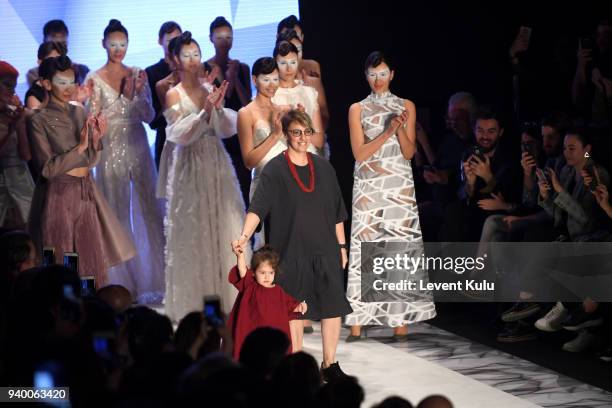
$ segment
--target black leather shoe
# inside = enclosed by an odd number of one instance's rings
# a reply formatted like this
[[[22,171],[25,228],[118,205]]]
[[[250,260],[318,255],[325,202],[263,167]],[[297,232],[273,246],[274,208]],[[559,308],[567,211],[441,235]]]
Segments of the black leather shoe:
[[[304,326],[303,331],[304,334],[312,334],[314,331],[313,327],[311,326]]]
[[[348,343],[363,341],[365,339],[360,335],[356,335],[348,334],[350,335],[346,337],[345,342]]]
[[[341,369],[338,362],[331,364],[328,368],[323,368],[323,363],[321,363],[321,372],[323,380],[328,383],[340,379],[347,377],[347,376]]]

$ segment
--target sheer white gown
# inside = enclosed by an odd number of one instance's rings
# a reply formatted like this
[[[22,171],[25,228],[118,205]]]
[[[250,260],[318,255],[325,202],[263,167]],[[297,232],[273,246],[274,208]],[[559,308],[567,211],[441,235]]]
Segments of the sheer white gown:
[[[94,93],[88,102],[88,109],[95,112],[102,111],[108,121],[108,129],[102,141],[104,146],[99,163],[95,169],[95,180],[115,213],[128,232],[137,249],[136,257],[109,270],[109,279],[111,283],[125,286],[139,303],[150,304],[162,303],[164,283],[164,266],[163,205],[155,196],[155,186],[157,175],[143,122],[149,123],[155,115],[151,103],[151,93],[148,83],[131,100],[119,93],[94,72],[90,74],[86,80],[93,79]],[[132,67],[132,77],[128,79],[134,81],[140,70]]]
[[[175,87],[180,96],[180,101],[164,111],[168,124],[166,130],[167,140],[165,148],[172,142],[172,158],[168,162],[168,176],[166,190],[167,201],[166,232],[166,285],[165,312],[176,322],[189,312],[202,309],[203,295],[220,295],[224,312],[229,313],[237,292],[227,279],[229,271],[237,261],[231,250],[230,242],[240,236],[245,216],[244,204],[233,165],[220,139],[236,134],[236,112],[226,108],[213,111],[210,115],[197,107],[180,84]]]

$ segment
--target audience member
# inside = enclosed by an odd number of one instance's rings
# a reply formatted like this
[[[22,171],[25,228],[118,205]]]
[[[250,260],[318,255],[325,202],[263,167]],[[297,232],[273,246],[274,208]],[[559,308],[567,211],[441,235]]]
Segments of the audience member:
[[[433,395],[425,398],[418,404],[417,408],[453,408],[453,404],[446,397],[438,395]]]
[[[462,168],[459,192],[459,200],[449,204],[446,209],[445,223],[442,233],[443,240],[451,242],[470,241],[475,243],[479,240],[484,222],[487,216],[504,209],[509,205],[515,205],[519,200],[520,194],[516,183],[518,171],[518,167],[509,155],[507,150],[500,146],[500,140],[504,133],[504,128],[499,118],[495,113],[488,111],[482,111],[475,116],[474,129],[476,144],[466,150],[461,161]]]
[[[118,314],[124,313],[133,303],[133,299],[131,294],[128,289],[120,285],[109,285],[102,288],[97,291],[96,296],[102,300],[106,303]]]

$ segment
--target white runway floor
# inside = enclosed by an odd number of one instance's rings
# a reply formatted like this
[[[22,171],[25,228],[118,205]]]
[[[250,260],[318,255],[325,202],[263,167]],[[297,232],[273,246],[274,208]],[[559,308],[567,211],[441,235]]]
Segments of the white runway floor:
[[[456,408],[511,408],[544,407],[567,408],[571,407],[612,408],[612,394],[564,376],[529,362],[470,341],[427,324],[410,325],[410,337],[407,343],[384,344],[385,336],[391,336],[390,328],[369,331],[370,340],[348,344],[343,341],[349,332],[343,328],[337,356],[343,371],[357,377],[366,394],[364,408],[369,408],[392,394],[408,399],[415,407],[423,397],[433,394],[441,394],[450,399]],[[321,362],[321,339],[319,327],[315,323],[315,333],[305,336],[304,350],[314,355]]]

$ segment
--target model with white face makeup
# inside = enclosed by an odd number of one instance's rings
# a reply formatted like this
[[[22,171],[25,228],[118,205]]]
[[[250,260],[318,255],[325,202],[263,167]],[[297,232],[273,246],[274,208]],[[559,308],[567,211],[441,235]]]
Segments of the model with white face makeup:
[[[347,262],[347,254],[343,223],[347,215],[334,169],[329,162],[309,152],[310,141],[315,134],[312,122],[306,113],[296,110],[292,110],[283,115],[281,122],[287,150],[271,159],[262,171],[260,181],[254,194],[240,236],[236,235],[231,243],[233,251],[238,254],[247,249],[249,241],[259,223],[268,217],[270,222],[269,244],[279,252],[281,274],[277,283],[292,297],[304,301],[308,306],[304,318],[321,320],[323,359],[321,366],[323,377],[327,382],[345,376],[336,360],[336,350],[339,339],[342,316],[352,312],[344,292],[343,270]],[[296,352],[302,350],[303,332],[303,319],[290,320],[292,350]]]
[[[132,258],[136,251],[129,236],[91,177],[90,170],[98,163],[103,149],[102,142],[106,134],[107,122],[102,114],[87,114],[81,106],[71,103],[75,87],[75,75],[70,59],[64,56],[47,59],[49,66],[42,79],[42,84],[50,95],[47,105],[29,116],[27,125],[35,162],[41,173],[30,215],[29,227],[39,250],[43,247],[54,247],[56,262],[60,263],[64,252],[77,252],[79,256],[79,272],[83,275],[95,275],[97,288],[109,283],[107,268]]]
[[[283,41],[287,41],[294,45],[298,52],[298,70],[297,79],[302,81],[306,85],[315,88],[318,94],[318,101],[323,128],[327,129],[329,122],[329,112],[324,88],[322,83],[320,66],[317,61],[303,58],[303,37],[299,35],[297,31],[290,29],[285,29],[277,35],[277,42]]]
[[[251,170],[252,177],[249,197],[252,197],[257,185],[261,172],[268,161],[287,149],[286,140],[283,136],[280,119],[282,115],[281,109],[273,104],[271,100],[279,86],[279,75],[275,60],[269,57],[263,57],[254,62],[252,80],[257,92],[255,99],[238,112],[238,134],[243,161],[247,169]],[[263,230],[255,235],[254,249],[258,249],[264,242],[264,234]]]
[[[276,44],[273,55],[277,63],[279,74],[279,86],[271,102],[285,111],[293,109],[302,109],[311,117],[315,131],[310,144],[315,148],[320,155],[324,155],[325,136],[321,113],[318,102],[318,93],[316,89],[305,84],[297,79],[299,67],[299,62],[298,51],[294,45],[289,42],[283,41]]]
[[[87,78],[86,87],[90,94],[87,105],[91,112],[102,112],[108,121],[105,146],[95,173],[96,180],[123,225],[128,226],[132,239],[137,243],[138,255],[128,262],[111,269],[109,273],[111,283],[124,285],[141,304],[160,304],[163,298],[164,276],[164,260],[163,209],[162,202],[155,198],[156,172],[143,122],[148,123],[155,117],[151,101],[151,92],[145,72],[139,68],[126,66],[123,62],[128,50],[129,40],[127,31],[118,20],[111,20],[104,32],[102,46],[107,54],[107,63]]]
[[[362,302],[361,267],[361,242],[399,241],[414,242],[416,248],[421,248],[418,257],[422,252],[422,240],[415,194],[411,162],[416,150],[416,110],[413,102],[397,97],[390,92],[390,85],[395,74],[389,61],[381,52],[375,51],[368,56],[365,66],[365,76],[372,93],[360,102],[352,104],[349,111],[350,142],[355,160],[352,223],[347,294],[354,312],[346,317],[346,323],[352,327],[347,342],[361,340],[361,327],[365,325],[386,325],[394,328],[395,341],[406,341],[408,323],[430,319],[435,316],[435,305],[426,299],[417,302],[407,293],[395,293],[392,301]],[[426,271],[420,270],[405,279],[427,279]]]
[[[179,37],[173,51],[180,76],[180,82],[167,92],[164,112],[168,125],[166,129],[166,141],[160,163],[160,181],[166,180],[165,194],[167,198],[166,237],[166,282],[165,311],[171,319],[178,321],[191,311],[201,309],[203,295],[219,295],[224,311],[230,311],[237,291],[227,280],[227,273],[235,265],[235,258],[226,243],[240,232],[245,213],[243,200],[232,164],[221,140],[236,134],[236,112],[223,106],[228,84],[225,80],[218,88],[211,84],[213,77],[201,78],[201,51],[199,45],[187,30]]]

